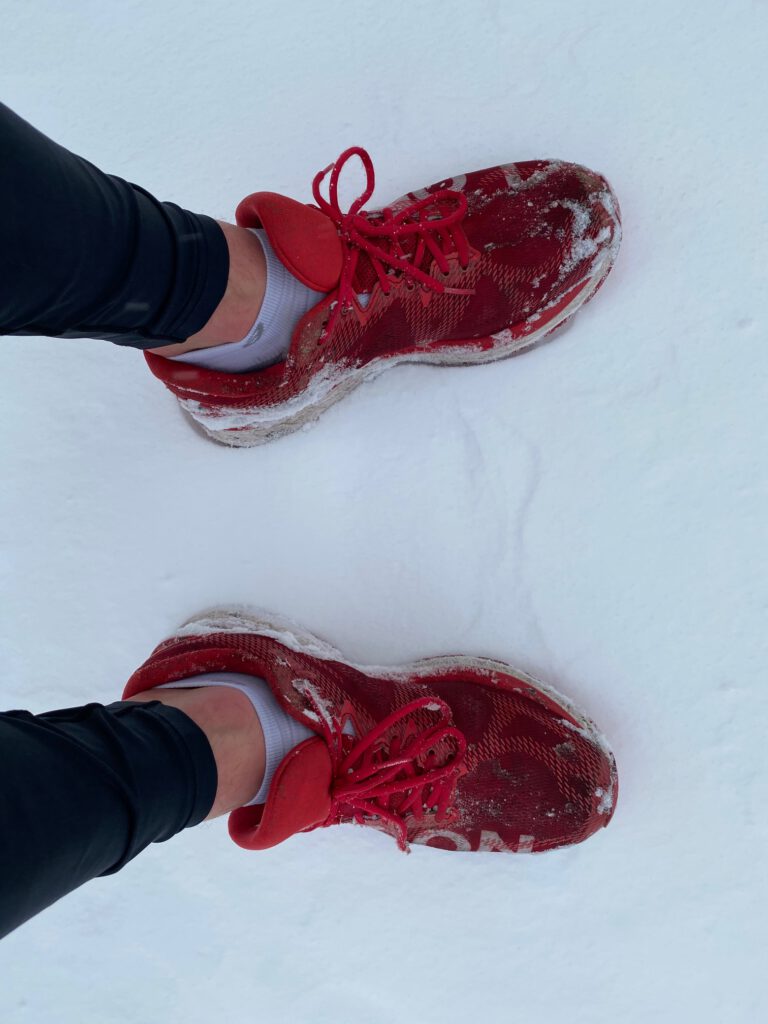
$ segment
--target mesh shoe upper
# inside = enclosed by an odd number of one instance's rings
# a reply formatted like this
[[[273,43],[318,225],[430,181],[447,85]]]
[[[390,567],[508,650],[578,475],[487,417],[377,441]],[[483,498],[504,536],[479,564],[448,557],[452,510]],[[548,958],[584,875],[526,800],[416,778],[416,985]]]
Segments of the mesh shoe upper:
[[[411,842],[455,850],[543,851],[581,841],[611,820],[616,794],[615,762],[592,723],[551,691],[494,661],[454,658],[429,659],[403,669],[365,670],[346,663],[336,651],[318,651],[317,643],[298,649],[289,633],[282,641],[273,630],[262,631],[235,617],[222,629],[213,626],[165,641],[127,683],[124,698],[165,682],[204,672],[222,670],[244,672],[266,678],[283,707],[318,734],[289,755],[274,780],[266,807],[244,807],[232,813],[229,827],[234,840],[247,847],[263,848],[295,832],[349,821],[369,825],[393,835],[404,848]]]
[[[600,268],[606,273],[620,242],[619,204],[603,177],[581,166],[556,160],[513,163],[465,173],[403,196],[386,209],[362,211],[360,202],[373,192],[373,170],[365,150],[350,150],[315,179],[315,206],[305,206],[272,193],[254,193],[238,206],[237,223],[250,227],[263,226],[282,261],[309,286],[331,292],[299,323],[285,362],[251,374],[227,374],[187,367],[149,354],[150,367],[178,397],[216,405],[268,407],[287,402],[309,389],[313,381],[379,360],[450,349],[479,350],[501,347],[510,331],[519,338],[533,332],[575,297]],[[347,212],[340,210],[336,196],[337,175],[351,155],[361,156],[368,171],[368,187]],[[330,199],[322,197],[319,180],[332,170]],[[359,292],[371,295],[365,307],[356,300]]]

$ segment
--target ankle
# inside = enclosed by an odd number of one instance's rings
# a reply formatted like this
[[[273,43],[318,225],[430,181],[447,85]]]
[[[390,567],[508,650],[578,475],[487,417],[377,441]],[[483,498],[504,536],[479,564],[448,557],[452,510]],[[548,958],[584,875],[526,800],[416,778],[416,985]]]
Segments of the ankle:
[[[202,687],[194,689],[174,689],[156,688],[133,696],[132,701],[158,701],[181,710],[200,727],[208,739],[217,765],[218,781],[216,797],[206,820],[217,817],[249,802],[258,791],[264,777],[265,765],[265,749],[263,732],[257,715],[251,702],[245,694],[229,687]]]
[[[263,250],[257,238],[248,230],[226,222],[219,221],[229,249],[229,274],[226,292],[214,313],[202,329],[181,343],[150,350],[166,357],[172,357],[196,350],[238,341],[245,336],[257,318],[263,301],[266,283],[266,263]]]

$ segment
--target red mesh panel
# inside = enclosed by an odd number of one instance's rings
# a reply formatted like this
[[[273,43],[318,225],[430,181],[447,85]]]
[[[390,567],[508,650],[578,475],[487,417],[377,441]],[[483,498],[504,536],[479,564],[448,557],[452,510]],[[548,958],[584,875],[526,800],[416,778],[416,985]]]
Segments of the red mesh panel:
[[[311,705],[294,682],[309,679],[330,714],[341,724],[351,715],[359,738],[395,709],[426,695],[443,699],[451,709],[453,721],[467,741],[465,769],[455,788],[455,816],[448,824],[429,817],[406,819],[409,841],[450,848],[540,851],[581,841],[610,820],[615,789],[615,764],[587,720],[579,720],[547,693],[509,673],[441,663],[398,679],[372,677],[342,662],[324,660],[288,649],[276,640],[256,633],[222,633],[176,638],[164,642],[126,684],[125,698],[165,682],[216,670],[242,671],[266,678],[284,704],[314,729]],[[353,812],[340,808],[333,821],[352,821]],[[416,726],[426,729],[430,717],[425,711]],[[438,758],[451,753],[447,750],[437,750]]]
[[[368,252],[360,249],[353,290],[371,292],[370,302],[364,310],[356,304],[342,316],[335,312],[337,290],[315,308],[298,327],[285,362],[266,371],[244,374],[226,374],[177,364],[160,356],[147,355],[151,370],[180,398],[193,399],[206,407],[261,408],[280,405],[307,389],[315,375],[329,365],[339,368],[360,367],[376,359],[447,346],[472,339],[483,339],[507,329],[524,330],[527,319],[552,306],[588,275],[598,256],[612,246],[618,229],[618,207],[604,179],[580,166],[554,161],[527,161],[468,173],[397,200],[390,208],[395,211],[446,187],[465,196],[468,208],[460,224],[440,237],[451,268],[448,278],[442,278],[431,254],[426,251],[418,267],[449,288],[472,291],[468,296],[417,288],[407,277],[392,281],[388,295],[382,289]],[[449,233],[462,233],[470,247],[470,264],[462,270]],[[403,252],[412,257],[417,242],[412,235],[402,239]],[[436,202],[436,215],[449,208],[448,202]],[[336,319],[328,337],[323,334],[329,319]],[[366,216],[377,223],[382,215],[376,210]]]

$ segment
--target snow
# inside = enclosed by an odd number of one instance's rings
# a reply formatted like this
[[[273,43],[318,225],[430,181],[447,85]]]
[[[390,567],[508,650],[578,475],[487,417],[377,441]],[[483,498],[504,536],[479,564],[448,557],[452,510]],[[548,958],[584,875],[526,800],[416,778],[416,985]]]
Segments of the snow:
[[[118,875],[91,883],[0,942],[3,1024],[251,1021],[464,1024],[468,1018],[578,1024],[754,1024],[768,1013],[763,975],[766,941],[768,550],[766,200],[766,4],[744,0],[696,4],[564,2],[327,4],[54,3],[0,3],[5,45],[0,76],[4,101],[67,146],[169,200],[225,218],[247,192],[268,188],[308,200],[312,176],[351,143],[365,145],[375,161],[380,202],[462,169],[542,156],[580,161],[604,173],[618,192],[624,219],[623,252],[602,291],[555,341],[502,363],[466,369],[403,366],[360,387],[311,428],[253,450],[224,449],[196,434],[136,353],[93,341],[3,339],[0,669],[4,704],[36,711],[117,697],[127,676],[161,638],[204,607],[244,602],[285,613],[361,663],[391,663],[456,652],[507,660],[567,693],[596,720],[617,754],[621,785],[614,822],[583,846],[541,856],[461,855],[418,849],[405,858],[390,839],[360,828],[326,830],[259,854],[237,849],[218,820],[149,850]]]

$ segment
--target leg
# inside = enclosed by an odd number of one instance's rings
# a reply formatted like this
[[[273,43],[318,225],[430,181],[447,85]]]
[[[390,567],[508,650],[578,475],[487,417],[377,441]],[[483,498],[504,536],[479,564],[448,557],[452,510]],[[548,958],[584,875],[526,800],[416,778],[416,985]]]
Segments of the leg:
[[[0,142],[3,152],[0,174],[3,214],[0,218],[0,333],[103,338],[142,349],[186,342],[192,349],[240,339],[258,314],[264,283],[263,255],[251,232],[159,201],[137,186],[103,172],[44,136],[0,103]]]
[[[207,690],[165,690],[144,692],[137,699],[104,707],[97,704],[35,716],[21,710],[0,714],[0,937],[91,878],[117,872],[150,843],[166,841],[181,830],[242,805],[258,789],[264,769],[264,751],[258,719],[250,710],[250,701],[235,690],[218,688]]]

